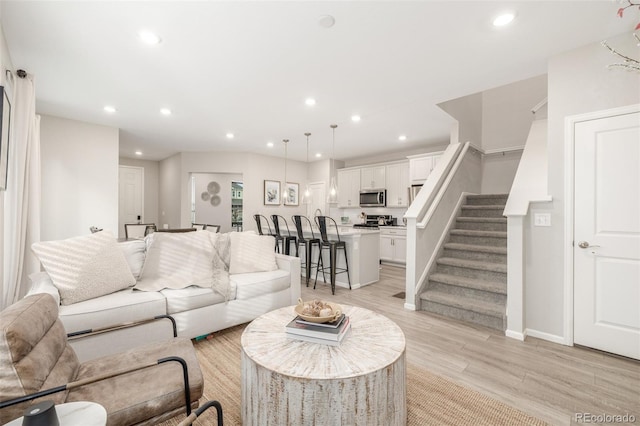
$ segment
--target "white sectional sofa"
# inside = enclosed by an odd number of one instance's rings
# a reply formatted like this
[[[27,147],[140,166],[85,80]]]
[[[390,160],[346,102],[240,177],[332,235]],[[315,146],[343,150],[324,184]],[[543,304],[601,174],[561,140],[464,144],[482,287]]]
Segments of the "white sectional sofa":
[[[116,324],[146,320],[159,315],[171,315],[176,321],[178,337],[194,338],[250,321],[262,314],[277,308],[296,304],[300,294],[300,259],[275,253],[275,258],[278,269],[265,272],[238,273],[229,275],[230,289],[227,302],[223,295],[210,288],[191,286],[179,289],[166,288],[159,291],[138,291],[130,287],[108,294],[70,304],[60,304],[61,295],[47,272],[40,272],[30,276],[32,283],[29,294],[50,293],[59,304],[59,316],[68,333],[91,329],[98,329]],[[133,330],[122,330],[116,338],[111,332],[107,338],[98,334],[72,344],[81,361],[120,351],[136,345],[140,339],[147,343],[166,338],[168,320],[164,324],[151,323]],[[122,250],[133,275],[138,278],[145,262],[145,240],[118,242],[118,247]]]

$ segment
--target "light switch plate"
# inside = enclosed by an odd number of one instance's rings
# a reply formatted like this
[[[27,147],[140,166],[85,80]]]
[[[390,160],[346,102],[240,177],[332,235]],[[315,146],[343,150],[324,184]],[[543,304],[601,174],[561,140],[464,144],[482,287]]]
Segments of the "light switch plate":
[[[544,226],[548,227],[551,226],[551,214],[549,213],[535,213],[534,216],[534,226]]]

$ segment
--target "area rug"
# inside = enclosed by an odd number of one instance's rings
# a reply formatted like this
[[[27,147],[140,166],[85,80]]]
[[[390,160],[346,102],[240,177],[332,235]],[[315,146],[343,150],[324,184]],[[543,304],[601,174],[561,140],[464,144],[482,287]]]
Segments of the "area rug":
[[[407,364],[407,389],[408,425],[416,426],[431,425],[545,425],[547,423],[475,391],[463,387],[414,365]],[[196,342],[195,347],[205,381],[204,395],[201,402],[214,399],[220,401],[223,408],[225,426],[241,425],[241,415],[240,338],[245,325],[241,325],[216,333],[213,338]],[[216,425],[215,410],[210,408],[193,425]],[[180,416],[160,424],[164,426],[176,426],[184,417]]]

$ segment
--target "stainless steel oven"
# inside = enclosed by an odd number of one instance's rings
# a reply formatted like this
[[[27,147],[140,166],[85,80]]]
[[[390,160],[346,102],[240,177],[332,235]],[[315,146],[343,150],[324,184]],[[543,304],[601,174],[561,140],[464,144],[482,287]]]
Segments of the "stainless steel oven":
[[[371,189],[369,190],[360,190],[360,201],[359,203],[360,207],[386,207],[386,189]]]

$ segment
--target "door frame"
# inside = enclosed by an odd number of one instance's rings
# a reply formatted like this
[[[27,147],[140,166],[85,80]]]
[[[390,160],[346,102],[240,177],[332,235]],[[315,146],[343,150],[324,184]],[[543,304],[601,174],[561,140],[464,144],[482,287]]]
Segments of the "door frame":
[[[574,166],[575,148],[575,124],[582,122],[640,112],[640,103],[621,107],[565,117],[564,170],[564,271],[564,345],[574,346],[574,226],[574,220],[575,208],[574,204],[575,190],[575,170]]]

